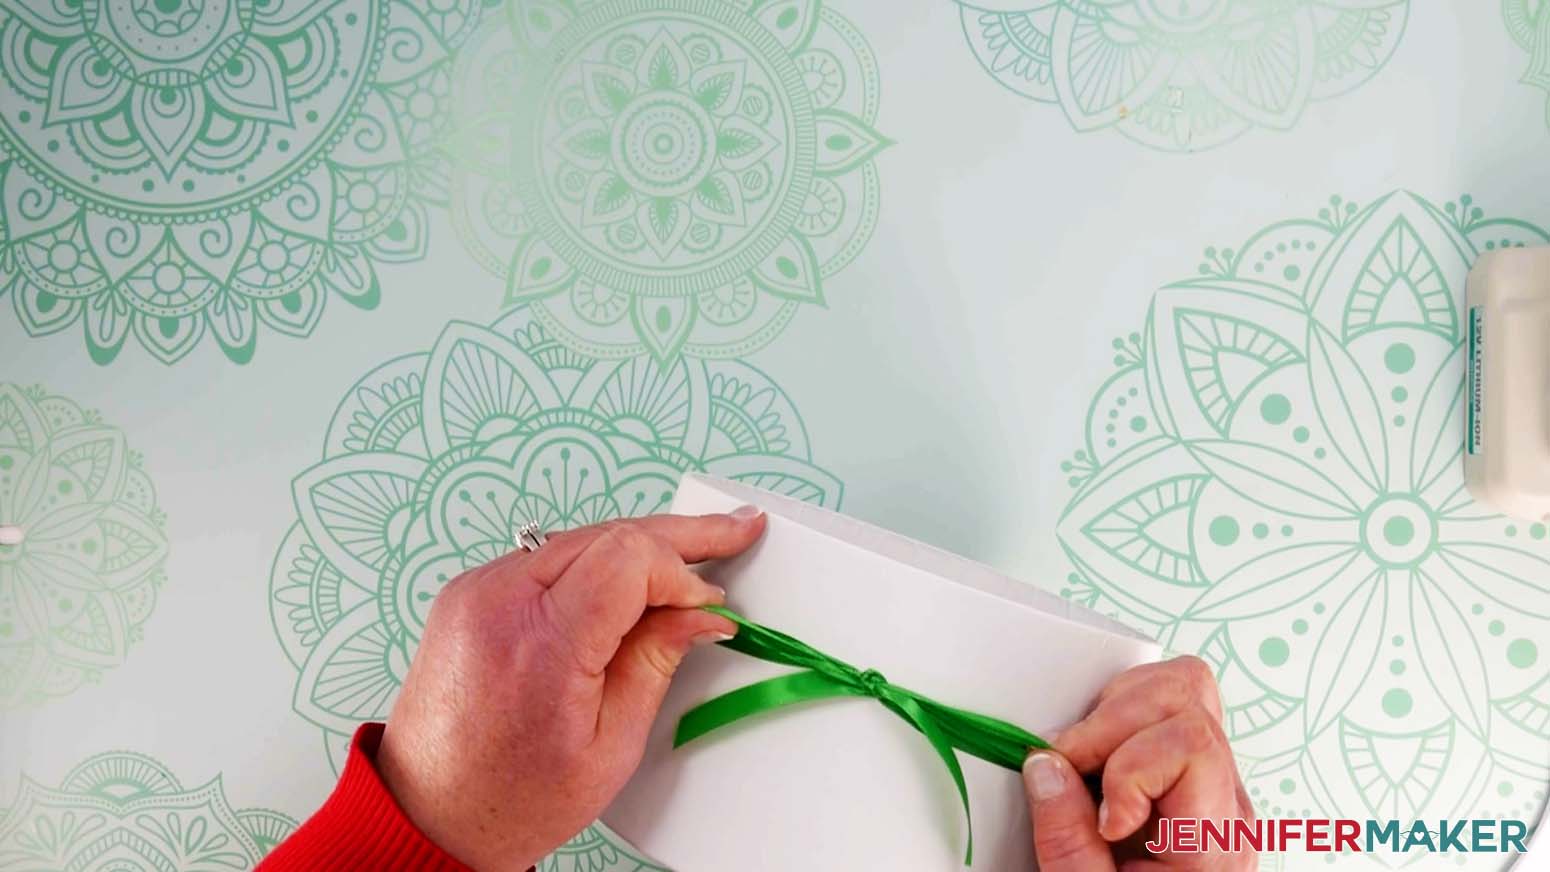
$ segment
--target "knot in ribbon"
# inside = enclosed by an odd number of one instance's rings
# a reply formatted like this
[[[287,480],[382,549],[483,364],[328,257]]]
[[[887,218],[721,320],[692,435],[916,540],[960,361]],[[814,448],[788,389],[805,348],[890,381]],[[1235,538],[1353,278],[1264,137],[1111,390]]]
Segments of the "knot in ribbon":
[[[876,669],[861,670],[781,632],[757,624],[721,606],[708,606],[704,609],[737,624],[738,634],[721,646],[766,661],[802,668],[797,672],[759,682],[711,699],[687,711],[680,720],[673,740],[675,748],[740,719],[803,702],[842,696],[872,698],[910,724],[928,740],[948,770],[960,795],[968,831],[965,865],[972,865],[973,847],[972,820],[966,783],[955,749],[1018,773],[1029,750],[1050,748],[1047,742],[1020,727],[985,715],[954,708],[892,684]]]
[[[884,690],[888,685],[887,679],[881,673],[874,669],[867,669],[859,674],[858,678],[866,696],[874,698],[881,699]]]

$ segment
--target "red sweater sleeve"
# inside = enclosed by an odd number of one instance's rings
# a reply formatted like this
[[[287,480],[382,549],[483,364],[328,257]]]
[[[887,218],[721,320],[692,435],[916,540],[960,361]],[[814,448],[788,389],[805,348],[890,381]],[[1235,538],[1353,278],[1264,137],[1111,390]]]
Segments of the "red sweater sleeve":
[[[354,735],[345,768],[336,788],[321,808],[259,864],[258,872],[385,872],[389,870],[421,870],[425,872],[471,872],[469,868],[443,851],[411,822],[384,786],[373,764],[385,725],[374,723],[361,726]]]

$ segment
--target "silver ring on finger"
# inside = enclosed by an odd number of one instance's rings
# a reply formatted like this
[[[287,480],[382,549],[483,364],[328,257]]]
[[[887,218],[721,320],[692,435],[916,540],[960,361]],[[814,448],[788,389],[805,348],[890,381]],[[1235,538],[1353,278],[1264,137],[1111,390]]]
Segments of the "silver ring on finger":
[[[515,536],[515,542],[524,552],[533,553],[540,549],[547,541],[546,535],[536,521],[528,521],[517,529]]]

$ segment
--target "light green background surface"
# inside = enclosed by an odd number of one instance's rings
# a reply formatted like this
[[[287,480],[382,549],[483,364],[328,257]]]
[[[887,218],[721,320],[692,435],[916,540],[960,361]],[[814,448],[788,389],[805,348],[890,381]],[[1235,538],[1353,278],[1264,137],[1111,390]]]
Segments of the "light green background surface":
[[[1547,13],[1532,2],[1060,2],[979,10],[950,3],[601,2],[576,4],[136,2],[60,5],[0,2],[4,56],[0,382],[28,390],[0,394],[0,506],[42,532],[0,564],[0,864],[72,855],[113,827],[151,827],[125,810],[155,794],[183,812],[142,838],[180,868],[203,868],[192,832],[225,834],[236,867],[322,800],[350,722],[383,715],[440,577],[491,554],[513,516],[539,516],[555,527],[659,506],[678,468],[703,468],[793,491],[1079,597],[1219,666],[1247,781],[1264,814],[1537,817],[1550,775],[1550,549],[1542,529],[1495,520],[1460,494],[1457,305],[1467,264],[1486,247],[1545,241]],[[638,864],[592,833],[549,862],[556,869],[634,869]],[[1286,868],[1323,868],[1325,858],[1287,857]]]

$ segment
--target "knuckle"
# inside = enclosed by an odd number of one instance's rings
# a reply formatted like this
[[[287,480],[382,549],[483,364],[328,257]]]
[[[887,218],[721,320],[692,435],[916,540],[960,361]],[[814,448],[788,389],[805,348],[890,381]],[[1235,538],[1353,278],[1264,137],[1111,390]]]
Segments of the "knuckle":
[[[1073,821],[1035,821],[1035,836],[1037,857],[1041,866],[1052,866],[1071,865],[1073,861],[1080,859],[1092,849],[1092,835],[1080,824]]]
[[[604,536],[610,547],[622,553],[635,554],[649,554],[654,548],[654,539],[638,526],[624,522],[613,522],[606,528]]]
[[[1149,663],[1134,667],[1117,676],[1107,684],[1099,694],[1097,702],[1100,704],[1108,699],[1128,693],[1136,686],[1143,686],[1157,675],[1161,668],[1161,664]]]
[[[1198,657],[1190,655],[1186,655],[1177,658],[1173,661],[1174,667],[1187,686],[1196,692],[1214,697],[1217,693],[1215,673],[1205,661]]]
[[[1122,697],[1118,697],[1110,703],[1117,708],[1122,705],[1137,714],[1145,713],[1153,721],[1163,720],[1185,709],[1191,701],[1197,698],[1188,676],[1178,669],[1169,669]]]
[[[1187,749],[1194,752],[1206,751],[1222,742],[1222,730],[1216,719],[1203,709],[1193,709],[1180,717],[1178,723],[1179,741]]]
[[[562,601],[557,597],[547,593],[537,599],[536,620],[537,632],[533,634],[535,639],[550,643],[562,640],[579,638],[575,632],[578,628],[571,601]]]
[[[473,603],[476,585],[471,584],[471,576],[479,570],[470,570],[457,577],[450,583],[433,599],[426,623],[462,625],[477,611]]]
[[[437,596],[437,601],[449,594],[474,585],[477,580],[491,570],[491,564],[486,564],[461,571],[443,586],[441,592]]]
[[[641,658],[645,667],[655,674],[665,679],[670,679],[675,673],[679,664],[679,658],[672,652],[659,645],[647,645],[641,652]]]
[[[597,524],[597,535],[593,541],[593,546],[614,547],[620,544],[627,528],[621,521],[615,520]]]
[[[710,516],[711,523],[706,526],[705,532],[709,537],[721,539],[730,539],[735,537],[743,528],[742,522],[728,514],[719,514]]]
[[[1137,783],[1144,770],[1144,764],[1153,756],[1148,752],[1144,754],[1141,750],[1133,746],[1127,745],[1118,750],[1105,765],[1101,777],[1103,798],[1113,807],[1123,804],[1127,798],[1136,794],[1138,790]]]

